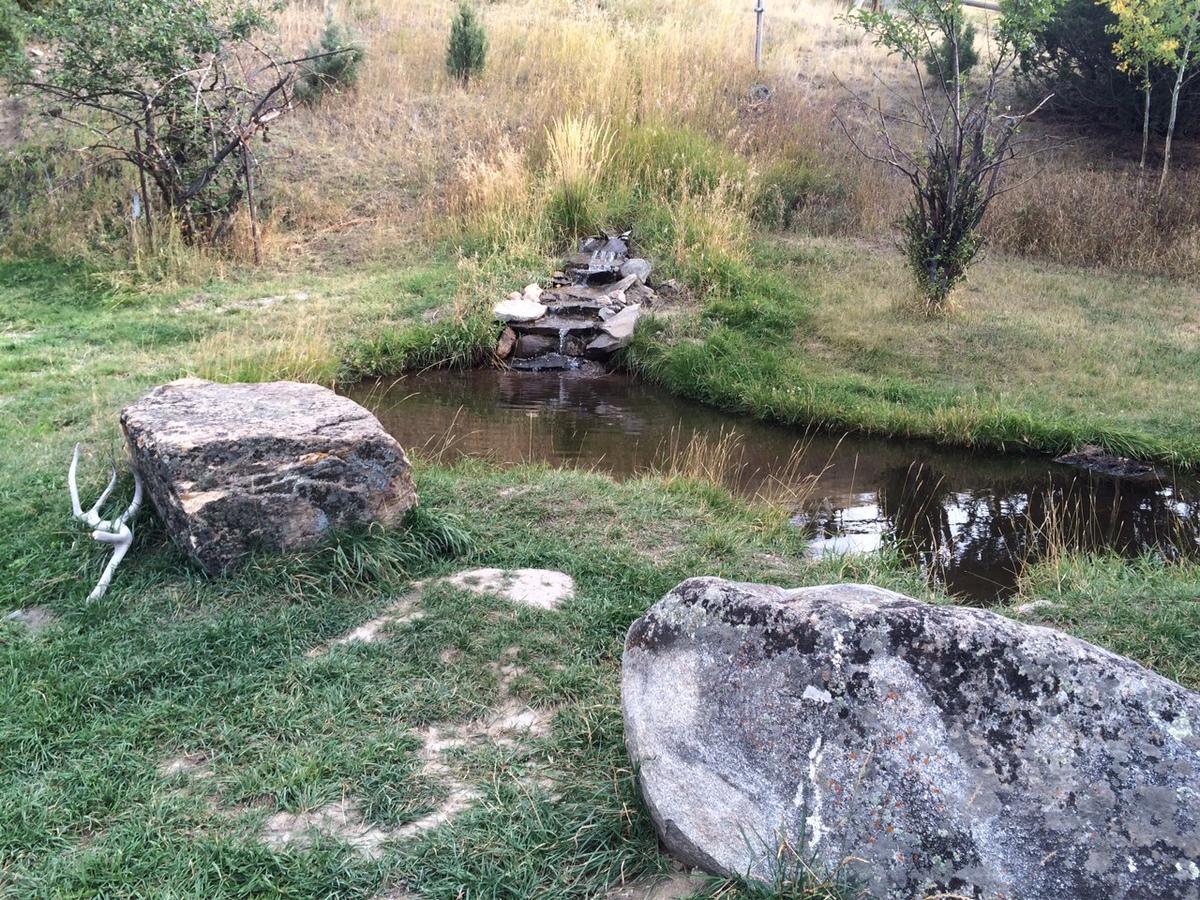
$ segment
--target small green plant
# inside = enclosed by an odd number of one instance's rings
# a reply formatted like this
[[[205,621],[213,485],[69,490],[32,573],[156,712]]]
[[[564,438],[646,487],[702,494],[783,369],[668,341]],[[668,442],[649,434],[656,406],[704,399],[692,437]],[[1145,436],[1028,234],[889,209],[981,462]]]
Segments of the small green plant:
[[[338,93],[352,88],[357,82],[366,53],[365,49],[347,27],[333,19],[330,14],[316,44],[308,48],[308,56],[314,57],[301,65],[294,92],[297,100],[304,103],[314,103],[327,93]]]
[[[452,23],[447,52],[447,68],[451,76],[466,86],[474,78],[482,74],[486,62],[487,39],[486,33],[473,8],[466,2],[462,2],[455,18]]]

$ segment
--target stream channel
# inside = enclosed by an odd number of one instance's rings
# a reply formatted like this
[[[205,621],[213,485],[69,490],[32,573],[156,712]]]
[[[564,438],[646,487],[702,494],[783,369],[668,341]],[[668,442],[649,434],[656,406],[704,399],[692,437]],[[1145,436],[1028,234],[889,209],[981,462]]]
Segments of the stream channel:
[[[714,411],[622,374],[587,377],[570,373],[485,369],[462,372],[437,371],[351,385],[345,392],[374,412],[405,448],[443,456],[485,456],[505,464],[532,462],[600,471],[619,479],[673,467],[702,445],[722,470],[721,482],[736,493],[751,498],[767,495],[789,503],[794,523],[809,533],[809,554],[870,552],[890,544],[956,597],[979,604],[993,603],[1014,593],[1021,566],[1042,556],[1052,541],[1087,550],[1111,550],[1128,557],[1154,552],[1169,558],[1200,557],[1200,481],[1179,476],[1131,480],[1096,475],[1037,456],[992,454],[940,448],[919,442],[849,436],[779,427]]]

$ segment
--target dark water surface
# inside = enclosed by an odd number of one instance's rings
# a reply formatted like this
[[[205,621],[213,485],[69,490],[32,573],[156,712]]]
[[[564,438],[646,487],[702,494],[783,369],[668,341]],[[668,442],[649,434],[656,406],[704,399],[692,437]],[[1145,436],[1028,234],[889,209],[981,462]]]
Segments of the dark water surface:
[[[454,456],[487,456],[504,463],[533,462],[598,470],[619,478],[680,464],[701,445],[729,488],[749,497],[767,494],[793,504],[796,523],[812,533],[809,553],[866,552],[890,544],[959,597],[990,603],[1012,592],[1022,563],[1042,556],[1051,540],[1085,549],[1110,549],[1130,557],[1152,550],[1170,558],[1200,555],[1200,484],[1189,478],[1134,481],[1095,476],[1041,457],[992,455],[940,449],[922,443],[803,432],[725,415],[622,375],[589,377],[567,374],[479,370],[453,373],[440,371],[351,386],[346,393],[373,411],[406,448]]]

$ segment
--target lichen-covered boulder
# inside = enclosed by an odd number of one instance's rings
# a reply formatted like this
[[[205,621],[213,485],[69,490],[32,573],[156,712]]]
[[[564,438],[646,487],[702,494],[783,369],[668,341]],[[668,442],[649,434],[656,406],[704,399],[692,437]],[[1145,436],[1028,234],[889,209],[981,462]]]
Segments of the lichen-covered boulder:
[[[870,586],[844,585],[791,590],[704,578],[683,582],[630,627],[624,654],[622,696],[627,743],[647,805],[666,847],[685,862],[719,874],[739,873],[768,881],[777,870],[776,851],[783,840],[829,870],[848,867],[862,879],[870,897],[914,898],[937,892],[983,898],[1156,898],[1200,898],[1200,697],[1126,659],[1056,631],[1017,623],[983,610],[934,606]]]
[[[121,422],[132,459],[143,479],[145,489],[176,544],[210,574],[226,573],[253,550],[295,550],[319,542],[332,530],[375,523],[396,524],[417,500],[405,451],[364,407],[321,386],[299,383],[220,384],[197,379],[183,379],[156,388],[121,413]]]

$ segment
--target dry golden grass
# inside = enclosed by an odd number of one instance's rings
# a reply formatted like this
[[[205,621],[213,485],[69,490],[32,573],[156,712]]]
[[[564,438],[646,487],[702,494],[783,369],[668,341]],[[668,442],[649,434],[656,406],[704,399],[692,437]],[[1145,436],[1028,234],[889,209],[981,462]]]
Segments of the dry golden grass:
[[[843,0],[775,0],[768,9],[764,68],[753,67],[754,17],[751,4],[722,0],[499,0],[479,5],[490,43],[486,72],[465,89],[445,72],[444,52],[454,0],[347,0],[334,11],[365,43],[368,53],[357,88],[280,121],[263,153],[262,188],[271,205],[263,220],[269,264],[275,268],[355,265],[467,232],[520,255],[545,254],[564,229],[547,220],[547,205],[568,181],[583,185],[581,196],[619,192],[632,184],[628,172],[602,172],[603,148],[574,145],[575,157],[562,157],[562,140],[587,121],[617,145],[641,128],[682,130],[716,143],[745,164],[745,174],[713,191],[655,183],[673,214],[669,254],[680,256],[710,240],[734,257],[745,250],[751,198],[762,173],[798,165],[823,173],[835,188],[799,209],[792,224],[815,235],[890,238],[909,194],[906,183],[884,167],[858,156],[834,121],[838,113],[863,142],[872,132],[856,115],[847,88],[890,104],[912,87],[912,72],[899,60],[886,54],[846,20]],[[1103,153],[1096,142],[1084,141],[1062,150],[1039,176],[997,202],[986,226],[992,243],[1011,252],[1065,262],[1188,275],[1200,271],[1200,178],[1181,164],[1171,195],[1161,208],[1138,189],[1126,155]],[[84,230],[101,231],[128,197],[126,189],[80,205],[60,195],[33,212],[26,238],[10,234],[5,249],[22,254],[36,245],[70,257]],[[328,11],[310,0],[295,0],[280,13],[278,39],[288,50],[299,51],[314,43]],[[750,89],[760,83],[771,87],[770,99],[762,102]],[[234,257],[250,258],[244,234]]]

